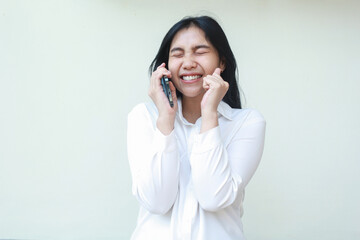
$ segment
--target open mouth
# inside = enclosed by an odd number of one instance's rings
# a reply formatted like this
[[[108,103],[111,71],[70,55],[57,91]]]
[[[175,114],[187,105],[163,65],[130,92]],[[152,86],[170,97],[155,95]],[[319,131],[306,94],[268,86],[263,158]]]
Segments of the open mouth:
[[[181,79],[185,81],[193,81],[201,78],[203,76],[201,75],[186,75],[181,76]]]

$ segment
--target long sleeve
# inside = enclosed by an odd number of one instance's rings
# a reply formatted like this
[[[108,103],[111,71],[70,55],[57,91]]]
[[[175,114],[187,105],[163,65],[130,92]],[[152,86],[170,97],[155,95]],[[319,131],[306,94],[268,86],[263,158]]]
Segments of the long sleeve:
[[[174,203],[178,192],[179,176],[179,162],[177,142],[174,130],[169,136],[164,136],[155,126],[154,121],[157,121],[149,112],[145,105],[143,104],[137,106],[129,113],[128,117],[127,146],[129,163],[131,171],[133,184],[132,191],[142,206],[150,212],[157,214],[164,214],[168,212]]]
[[[258,112],[254,111],[249,114],[244,122],[231,129],[235,133],[226,147],[224,143],[221,134],[221,130],[219,126],[197,135],[194,144],[190,158],[190,162],[192,171],[192,178],[195,193],[200,205],[204,210],[211,211],[216,211],[232,204],[245,187],[253,175],[260,161],[263,152],[265,131],[265,120]]]

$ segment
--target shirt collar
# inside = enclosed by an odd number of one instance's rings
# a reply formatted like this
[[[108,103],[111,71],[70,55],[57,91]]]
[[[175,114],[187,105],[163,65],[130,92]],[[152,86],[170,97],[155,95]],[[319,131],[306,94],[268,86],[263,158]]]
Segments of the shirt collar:
[[[222,101],[219,104],[217,109],[218,113],[219,113],[223,116],[229,120],[232,120],[232,108],[226,103]]]
[[[226,103],[222,101],[221,101],[218,106],[217,110],[218,114],[219,116],[219,114],[223,116],[229,120],[232,120],[232,108]],[[178,113],[177,113],[182,122],[186,125],[193,125],[187,121],[183,116],[182,111],[182,103],[180,97],[178,100]]]

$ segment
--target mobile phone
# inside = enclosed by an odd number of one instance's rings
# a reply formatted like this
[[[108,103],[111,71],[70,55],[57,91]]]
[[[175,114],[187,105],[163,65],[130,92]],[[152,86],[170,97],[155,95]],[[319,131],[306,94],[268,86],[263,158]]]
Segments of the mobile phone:
[[[163,89],[164,92],[169,101],[170,106],[172,107],[174,106],[173,99],[171,94],[171,90],[169,84],[169,79],[165,76],[164,75],[161,79],[161,82]]]

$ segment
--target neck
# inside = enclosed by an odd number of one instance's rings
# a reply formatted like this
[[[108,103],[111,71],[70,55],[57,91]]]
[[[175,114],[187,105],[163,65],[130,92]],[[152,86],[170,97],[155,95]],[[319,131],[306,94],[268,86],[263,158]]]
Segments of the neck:
[[[194,124],[195,123],[197,119],[201,117],[201,104],[202,96],[193,97],[187,97],[183,96],[181,100],[182,102],[182,113],[185,119],[189,122]]]

